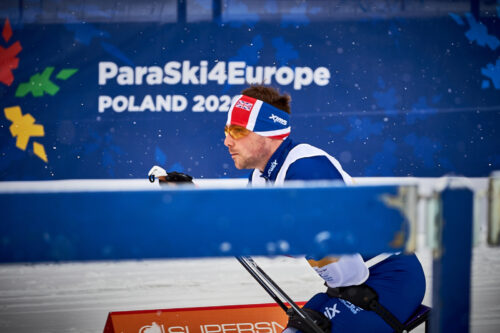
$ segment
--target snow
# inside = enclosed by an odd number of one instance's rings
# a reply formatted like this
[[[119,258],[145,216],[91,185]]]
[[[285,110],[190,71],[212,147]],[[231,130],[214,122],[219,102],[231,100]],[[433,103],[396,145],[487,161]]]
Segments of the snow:
[[[45,264],[0,265],[0,332],[102,332],[108,312],[134,310],[260,303],[272,303],[271,299],[234,258],[191,259]],[[472,307],[471,322],[472,332],[498,332],[500,325],[500,249],[481,246],[474,249],[472,284]],[[255,259],[283,289],[296,301],[305,301],[317,292],[324,291],[323,282],[307,264],[304,260],[285,257],[265,258],[259,257]],[[417,253],[423,264],[428,285],[424,303],[431,305],[432,281],[431,255],[429,251]]]

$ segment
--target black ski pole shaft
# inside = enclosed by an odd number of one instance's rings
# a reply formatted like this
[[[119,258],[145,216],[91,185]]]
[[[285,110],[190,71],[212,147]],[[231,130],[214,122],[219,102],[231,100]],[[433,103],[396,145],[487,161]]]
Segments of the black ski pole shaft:
[[[245,263],[244,266],[250,273],[254,277],[260,274],[259,279],[266,282],[268,284],[284,299],[289,303],[291,307],[290,310],[294,311],[298,315],[303,319],[312,330],[312,332],[319,333],[325,333],[314,321],[310,316],[306,313],[284,292],[255,262],[251,257],[238,257],[238,259],[242,264]],[[289,316],[288,309],[285,305],[285,308],[282,307],[286,312]],[[271,291],[272,294],[277,298],[275,293]],[[268,285],[265,289],[269,289]],[[255,273],[254,269],[258,271]],[[281,300],[279,301],[283,304]]]
[[[291,308],[301,315],[301,317],[305,318],[306,316],[298,305],[279,287],[265,272],[261,267],[257,265],[255,261],[250,257],[244,258],[249,261],[249,262],[268,282],[281,296],[282,297],[290,304]]]
[[[237,259],[242,265],[250,274],[265,290],[282,309],[286,312],[288,311],[288,308],[270,288],[262,279],[249,265],[242,257],[236,257]]]

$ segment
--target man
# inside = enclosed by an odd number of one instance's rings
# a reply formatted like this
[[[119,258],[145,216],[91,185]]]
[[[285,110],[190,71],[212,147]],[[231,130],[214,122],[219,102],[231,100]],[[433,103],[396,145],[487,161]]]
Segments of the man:
[[[415,255],[392,254],[388,256],[378,263],[370,267],[365,262],[372,258],[364,258],[359,254],[338,257],[316,258],[308,258],[309,263],[325,281],[329,292],[316,294],[304,307],[317,322],[329,321],[331,332],[393,332],[394,325],[405,322],[421,304],[425,291],[425,279],[421,265]],[[267,184],[280,185],[289,180],[337,180],[351,185],[352,179],[342,168],[337,160],[322,150],[307,144],[297,144],[290,139],[290,97],[279,93],[276,89],[262,86],[253,86],[244,90],[231,106],[228,115],[225,131],[225,143],[237,169],[254,169],[249,178],[250,185]],[[386,311],[378,312],[370,311],[367,305],[345,295],[356,294],[364,299],[368,292],[378,296],[378,302]],[[291,317],[286,332],[291,333],[307,329]]]

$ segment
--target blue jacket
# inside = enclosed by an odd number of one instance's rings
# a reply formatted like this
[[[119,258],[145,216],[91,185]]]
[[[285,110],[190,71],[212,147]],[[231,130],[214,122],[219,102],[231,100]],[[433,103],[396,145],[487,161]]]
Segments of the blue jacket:
[[[325,152],[315,147],[308,145],[295,143],[289,138],[282,143],[270,158],[263,172],[256,170],[249,176],[249,184],[268,183],[275,183],[281,178],[284,180],[338,180],[345,182],[347,178],[350,182],[350,177],[343,171],[339,163],[332,157]],[[294,159],[291,162],[290,158]]]

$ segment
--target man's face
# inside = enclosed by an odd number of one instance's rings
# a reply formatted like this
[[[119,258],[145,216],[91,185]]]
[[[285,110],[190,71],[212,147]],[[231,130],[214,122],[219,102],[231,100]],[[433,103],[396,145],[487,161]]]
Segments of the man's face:
[[[228,149],[237,169],[246,169],[261,168],[267,162],[268,154],[267,155],[268,149],[265,140],[266,138],[252,132],[249,132],[249,134],[243,137],[236,139],[229,135],[227,135],[224,141],[224,144]]]

